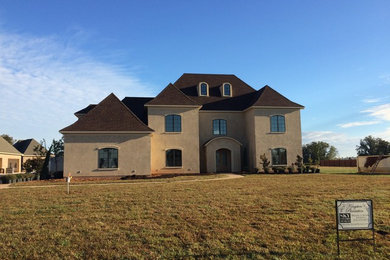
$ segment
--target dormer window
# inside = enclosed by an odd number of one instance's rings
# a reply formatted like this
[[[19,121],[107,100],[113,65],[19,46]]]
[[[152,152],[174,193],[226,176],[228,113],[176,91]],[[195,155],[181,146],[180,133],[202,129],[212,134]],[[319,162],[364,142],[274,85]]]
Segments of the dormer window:
[[[209,94],[209,89],[208,84],[204,82],[200,82],[198,88],[198,89],[199,96],[208,96]]]
[[[225,96],[232,96],[232,92],[231,85],[230,83],[224,83],[222,87],[222,91],[223,91],[222,95]]]

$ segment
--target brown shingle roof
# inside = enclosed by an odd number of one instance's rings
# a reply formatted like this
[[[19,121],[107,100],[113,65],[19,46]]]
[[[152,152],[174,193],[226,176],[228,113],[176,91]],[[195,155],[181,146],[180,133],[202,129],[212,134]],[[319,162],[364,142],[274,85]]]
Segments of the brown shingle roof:
[[[153,130],[146,125],[138,118],[134,114],[131,110],[127,107],[112,93],[111,93],[95,107],[87,113],[87,114],[71,125],[59,131],[61,132],[65,132],[92,131],[144,131],[149,132]]]
[[[232,87],[232,93],[233,97],[241,95],[256,91],[254,89],[239,78],[232,74],[202,74],[184,73],[174,84],[177,88],[183,91],[187,95],[193,97],[198,97],[197,87],[200,82],[205,82],[209,85],[210,97],[222,97],[221,93],[219,89],[223,83],[231,83]],[[228,96],[223,98],[229,98]]]
[[[253,104],[249,105],[252,106],[264,106],[283,107],[294,107],[303,108],[303,106],[294,102],[291,101],[273,89],[267,85],[266,85],[258,91],[254,97]]]
[[[91,110],[96,107],[96,104],[91,104],[86,107],[74,113],[75,115],[82,114],[86,114]]]
[[[36,155],[36,153],[34,150],[35,147],[41,144],[34,139],[27,139],[25,140],[20,140],[18,141],[13,145],[17,150],[25,155]]]
[[[198,105],[194,100],[186,95],[180,90],[177,87],[170,83],[165,89],[163,89],[157,97],[150,101],[145,104],[148,105],[177,105],[190,106],[194,106]]]
[[[304,107],[289,100],[273,89],[267,86],[257,91],[240,79],[234,75],[228,74],[194,74],[184,73],[174,84],[175,86],[192,99],[202,106],[201,110],[224,110],[241,111],[251,106],[269,106],[292,107],[298,107],[302,108]],[[197,87],[200,82],[206,82],[209,86],[209,96],[198,96]],[[221,94],[221,85],[226,82],[230,83],[232,86],[232,97],[223,97]]]

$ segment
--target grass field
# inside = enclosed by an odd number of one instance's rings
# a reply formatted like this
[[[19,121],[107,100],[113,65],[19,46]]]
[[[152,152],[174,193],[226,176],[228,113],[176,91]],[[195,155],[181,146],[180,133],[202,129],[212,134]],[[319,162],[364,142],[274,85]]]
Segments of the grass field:
[[[327,173],[331,174],[334,173],[338,174],[345,173],[357,173],[357,167],[332,167],[320,166],[320,169],[321,173]]]
[[[182,258],[215,258],[302,259],[335,259],[337,254],[336,243],[334,199],[373,199],[376,232],[377,250],[375,256],[369,243],[355,242],[341,245],[342,259],[388,259],[390,255],[390,176],[371,176],[324,174],[299,175],[250,175],[239,179],[202,182],[169,183],[157,184],[141,182],[137,185],[73,186],[70,195],[66,195],[66,186],[31,188],[18,187],[0,190],[1,201],[0,224],[0,259],[36,258],[47,259],[98,259],[103,258],[126,259],[147,258],[151,259]],[[353,236],[364,235],[368,237],[370,232],[349,232]]]

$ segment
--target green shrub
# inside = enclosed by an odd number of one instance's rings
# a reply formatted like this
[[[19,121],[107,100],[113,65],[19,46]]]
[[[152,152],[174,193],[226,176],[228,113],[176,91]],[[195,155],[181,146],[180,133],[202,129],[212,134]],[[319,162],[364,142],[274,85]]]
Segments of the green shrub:
[[[261,165],[262,163],[263,170],[265,173],[269,173],[269,166],[270,162],[266,156],[265,153],[262,155],[260,155]]]
[[[14,180],[16,180],[16,176],[13,174],[10,174],[6,175],[0,176],[1,179],[3,184],[9,183]]]

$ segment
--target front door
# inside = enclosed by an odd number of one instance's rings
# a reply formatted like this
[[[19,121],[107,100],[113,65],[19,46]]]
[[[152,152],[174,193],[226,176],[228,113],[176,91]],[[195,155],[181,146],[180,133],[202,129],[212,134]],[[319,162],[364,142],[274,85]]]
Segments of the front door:
[[[220,149],[216,151],[216,171],[219,172],[231,172],[231,151],[227,149]]]

